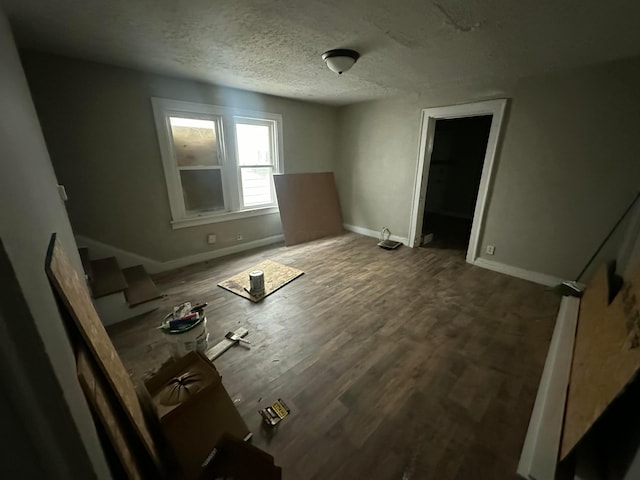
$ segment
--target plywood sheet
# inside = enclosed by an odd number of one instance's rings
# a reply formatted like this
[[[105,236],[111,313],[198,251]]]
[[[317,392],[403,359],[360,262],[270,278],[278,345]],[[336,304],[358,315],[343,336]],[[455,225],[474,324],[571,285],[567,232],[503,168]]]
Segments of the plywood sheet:
[[[606,266],[603,265],[597,272],[585,292],[581,302],[564,423],[562,444],[560,456],[565,458],[594,423],[637,373],[640,366],[640,316],[636,299],[640,296],[640,267],[625,284],[612,303],[608,305],[609,285]]]
[[[102,372],[115,398],[120,405],[133,430],[139,437],[154,465],[161,471],[161,465],[155,444],[147,427],[133,382],[116,351],[94,307],[86,284],[72,264],[68,256],[54,234],[50,243],[45,268],[48,276],[58,296],[76,325],[87,349]]]
[[[333,173],[329,172],[322,173],[309,173],[274,175],[274,179],[285,240],[285,245],[289,246],[333,235],[337,235],[343,233],[342,220],[338,196]]]
[[[274,262],[269,260],[266,260],[255,266],[219,283],[218,286],[249,300],[256,303],[305,273],[301,270]],[[263,294],[259,296],[253,296],[248,291],[250,286],[249,273],[255,270],[262,270],[264,274],[265,290]]]

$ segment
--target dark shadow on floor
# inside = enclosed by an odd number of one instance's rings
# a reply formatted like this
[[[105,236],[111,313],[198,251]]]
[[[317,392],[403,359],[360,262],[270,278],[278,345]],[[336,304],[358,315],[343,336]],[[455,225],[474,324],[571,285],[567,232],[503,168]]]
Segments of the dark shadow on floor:
[[[434,238],[431,242],[423,246],[424,248],[456,250],[466,252],[471,231],[472,219],[461,218],[432,213],[426,213],[423,225],[423,234],[432,233]]]

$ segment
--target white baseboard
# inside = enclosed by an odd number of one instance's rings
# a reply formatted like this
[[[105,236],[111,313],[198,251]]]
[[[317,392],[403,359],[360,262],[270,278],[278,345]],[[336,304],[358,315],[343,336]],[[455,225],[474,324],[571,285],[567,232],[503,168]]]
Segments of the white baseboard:
[[[380,231],[376,231],[361,227],[348,224],[343,224],[343,228],[348,231],[375,238],[380,238]],[[397,241],[403,243],[404,245],[408,245],[408,237],[401,237],[393,234],[388,238],[393,241]]]
[[[284,239],[284,235],[277,235],[210,251],[178,258],[164,262],[156,260],[130,252],[118,248],[81,235],[76,235],[76,241],[79,247],[84,246],[88,247],[92,258],[115,256],[122,269],[134,265],[143,265],[147,272],[153,274],[174,269],[244,251],[280,242]]]
[[[479,257],[472,262],[472,264],[477,266],[494,271],[547,286],[554,286],[559,284],[566,280],[554,276],[537,272],[527,270]]]
[[[580,303],[580,299],[573,297],[563,297],[561,303],[540,383],[518,466],[517,473],[524,478],[539,480],[555,480],[567,392],[572,362],[574,342]]]

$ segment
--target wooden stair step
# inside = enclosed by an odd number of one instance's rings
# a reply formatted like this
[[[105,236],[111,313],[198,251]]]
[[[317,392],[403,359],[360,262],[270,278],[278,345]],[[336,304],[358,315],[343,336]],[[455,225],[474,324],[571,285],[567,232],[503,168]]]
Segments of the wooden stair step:
[[[89,256],[89,251],[88,247],[79,247],[78,250],[80,257],[82,263],[83,269],[88,280],[91,282],[93,277],[93,273],[91,263]]]
[[[151,278],[142,265],[124,268],[122,272],[129,286],[125,291],[125,297],[130,308],[162,297],[161,293]]]
[[[92,279],[90,283],[91,288],[94,298],[98,298],[115,293],[123,291],[128,287],[127,282],[115,257],[109,257],[91,261]]]

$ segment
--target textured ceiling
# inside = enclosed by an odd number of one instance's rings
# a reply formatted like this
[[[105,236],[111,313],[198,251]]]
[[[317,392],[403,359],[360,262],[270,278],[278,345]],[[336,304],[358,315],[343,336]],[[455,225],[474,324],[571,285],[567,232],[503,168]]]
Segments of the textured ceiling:
[[[406,93],[421,93],[438,89],[481,84],[492,85],[495,81],[590,64],[640,54],[640,2],[635,0],[606,2],[591,0],[297,0],[190,0],[3,0],[3,6],[13,26],[20,45],[24,47],[277,95],[332,104],[343,104]],[[325,68],[320,54],[332,48],[355,48],[362,56],[350,72],[338,76]]]

